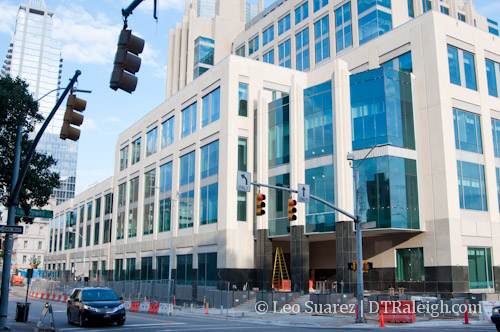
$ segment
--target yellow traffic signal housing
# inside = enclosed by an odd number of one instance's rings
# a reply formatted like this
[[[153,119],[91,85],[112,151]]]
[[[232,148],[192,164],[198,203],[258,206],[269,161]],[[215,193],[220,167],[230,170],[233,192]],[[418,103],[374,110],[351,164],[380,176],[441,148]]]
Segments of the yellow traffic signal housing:
[[[264,194],[258,193],[257,192],[256,199],[256,216],[261,216],[265,214],[265,209],[264,211],[265,205],[265,201],[266,197]]]
[[[60,138],[64,139],[68,138],[74,141],[78,141],[80,134],[80,130],[71,125],[80,126],[83,122],[84,117],[80,112],[84,111],[86,107],[86,101],[82,99],[78,98],[74,94],[70,94],[67,101],[67,105],[60,134]]]
[[[371,262],[366,261],[368,260],[363,260],[363,272],[367,272],[372,269],[373,269],[373,263]]]
[[[352,271],[357,271],[357,262],[355,261],[351,262],[349,262],[348,265],[348,269]]]
[[[297,220],[297,218],[296,214],[297,210],[296,205],[297,205],[297,201],[292,199],[293,198],[289,198],[288,201],[288,220],[291,221]]]
[[[131,31],[124,28],[120,34],[118,42],[118,47],[114,62],[114,68],[111,77],[110,84],[110,88],[114,90],[121,89],[131,94],[136,88],[138,79],[134,74],[139,71],[142,59],[137,56],[143,52],[145,41],[142,39],[132,34]]]

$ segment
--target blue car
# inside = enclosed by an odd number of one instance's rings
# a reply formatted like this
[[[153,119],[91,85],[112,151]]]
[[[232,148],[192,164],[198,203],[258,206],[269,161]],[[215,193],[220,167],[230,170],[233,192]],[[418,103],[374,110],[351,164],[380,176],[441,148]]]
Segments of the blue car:
[[[492,312],[491,319],[492,321],[495,325],[497,329],[497,331],[500,331],[500,306],[499,306],[492,308]]]
[[[67,318],[69,324],[76,324],[82,327],[91,323],[95,324],[104,323],[117,323],[118,326],[122,326],[125,322],[126,316],[124,306],[121,302],[122,299],[118,297],[114,291],[108,288],[75,288],[67,302]]]

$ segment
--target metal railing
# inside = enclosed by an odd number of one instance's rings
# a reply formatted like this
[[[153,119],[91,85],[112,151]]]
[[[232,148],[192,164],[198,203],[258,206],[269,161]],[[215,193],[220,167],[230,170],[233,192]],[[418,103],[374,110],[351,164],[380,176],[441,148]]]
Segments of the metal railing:
[[[134,300],[158,302],[169,302],[172,298],[174,293],[173,280],[146,280],[124,281],[102,281],[74,282],[64,282],[52,280],[40,279],[33,279],[30,289],[34,292],[59,295],[66,296],[70,296],[74,288],[89,287],[106,287],[114,290],[116,294],[126,300]]]

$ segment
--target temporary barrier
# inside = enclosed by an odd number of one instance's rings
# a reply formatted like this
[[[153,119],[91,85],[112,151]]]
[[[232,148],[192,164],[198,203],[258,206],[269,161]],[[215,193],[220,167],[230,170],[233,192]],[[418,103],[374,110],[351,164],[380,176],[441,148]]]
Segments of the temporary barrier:
[[[173,309],[171,305],[167,303],[160,303],[158,311],[158,314],[163,315],[171,315],[173,311]]]
[[[158,314],[160,303],[156,302],[151,302],[149,308],[148,313],[151,314]]]
[[[125,311],[126,310],[128,311],[130,309],[131,305],[131,301],[124,301],[123,305],[124,304]]]
[[[151,302],[141,302],[139,307],[138,312],[148,313],[147,312],[149,311],[150,303]]]
[[[396,323],[413,323],[416,321],[416,317],[414,307],[414,301],[379,301],[379,311],[382,310],[383,312],[383,319],[385,322]]]
[[[132,312],[138,312],[140,305],[141,302],[137,301],[132,301],[131,304],[129,311]]]

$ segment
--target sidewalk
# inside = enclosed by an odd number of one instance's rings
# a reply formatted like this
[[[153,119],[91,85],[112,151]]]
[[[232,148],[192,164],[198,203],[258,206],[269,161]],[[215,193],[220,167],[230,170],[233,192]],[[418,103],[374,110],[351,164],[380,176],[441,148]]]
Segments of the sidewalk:
[[[29,321],[24,323],[22,322],[16,322],[15,319],[9,316],[7,324],[8,330],[12,331],[25,332],[32,332],[34,331],[37,324],[37,323],[33,321]],[[41,327],[38,332],[47,331],[52,331],[50,328],[46,327]],[[60,332],[60,330],[56,328],[56,331]]]
[[[380,322],[378,318],[374,315],[369,315],[365,324],[356,324],[354,315],[338,314],[324,315],[306,314],[302,313],[296,314],[274,313],[269,313],[261,314],[254,311],[239,311],[237,307],[230,310],[210,308],[207,315],[205,308],[199,308],[181,307],[175,307],[174,312],[174,316],[180,316],[187,317],[191,316],[225,320],[229,319],[268,325],[305,327],[316,328],[333,328],[337,327],[357,329],[372,329],[379,328]],[[394,324],[385,322],[385,327],[435,327],[455,327],[464,326],[464,318],[440,318],[418,317],[416,323],[402,323]],[[495,326],[489,321],[480,321],[470,319],[470,325],[475,326]]]

